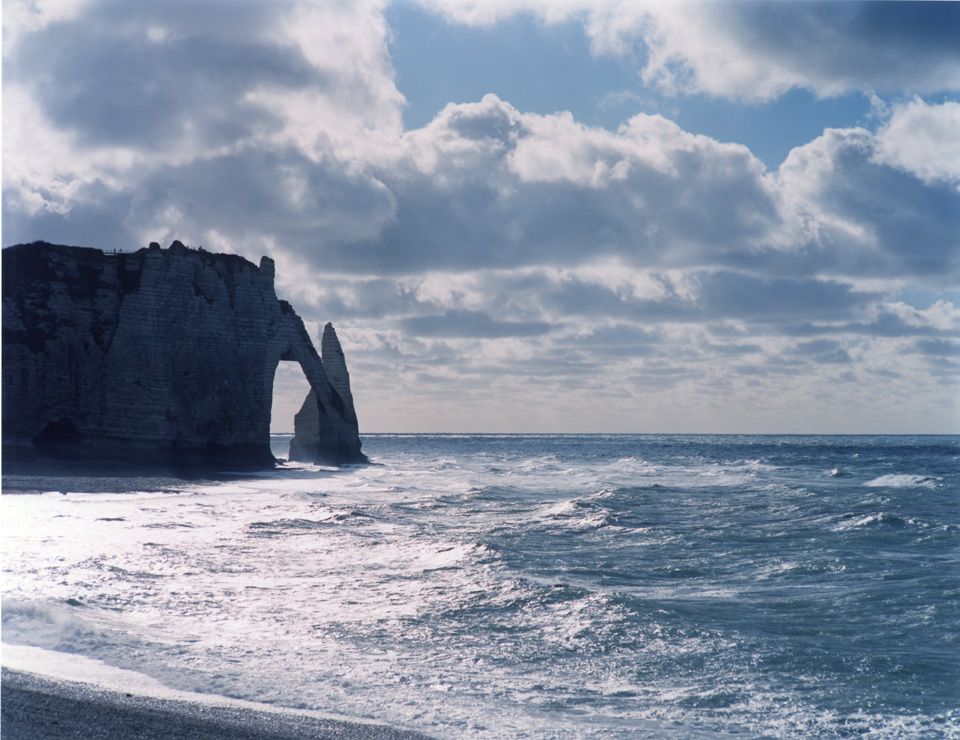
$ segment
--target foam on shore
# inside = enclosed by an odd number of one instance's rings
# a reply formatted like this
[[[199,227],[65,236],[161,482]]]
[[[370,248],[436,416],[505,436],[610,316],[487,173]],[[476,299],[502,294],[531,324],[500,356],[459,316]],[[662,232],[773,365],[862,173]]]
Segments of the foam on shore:
[[[429,740],[423,735],[361,720],[341,718],[218,696],[173,690],[141,673],[112,667],[85,657],[25,646],[2,644],[2,736],[24,740],[77,737],[106,739],[135,737],[147,740],[200,738],[210,740]]]

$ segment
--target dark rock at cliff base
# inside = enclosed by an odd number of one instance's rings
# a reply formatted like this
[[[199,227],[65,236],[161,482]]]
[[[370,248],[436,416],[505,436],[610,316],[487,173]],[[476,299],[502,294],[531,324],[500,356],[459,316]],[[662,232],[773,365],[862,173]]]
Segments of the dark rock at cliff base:
[[[241,257],[190,249],[176,241],[165,251],[156,244],[132,253],[105,254],[102,250],[35,243],[3,249],[3,339],[2,435],[4,463],[44,458],[124,464],[165,464],[256,468],[273,466],[269,434],[275,369],[281,360],[298,361],[312,389],[317,415],[317,449],[327,463],[364,462],[355,414],[332,384],[302,322],[290,305],[275,296],[273,260],[264,257],[258,266]]]
[[[322,443],[320,408],[316,402],[316,393],[312,389],[308,394],[300,410],[295,417],[295,435],[290,444],[289,460],[312,462],[323,464],[330,462]],[[339,402],[344,418],[348,424],[357,425],[357,419],[344,354],[335,330],[331,323],[327,323],[324,328],[321,343],[322,361],[335,398]]]

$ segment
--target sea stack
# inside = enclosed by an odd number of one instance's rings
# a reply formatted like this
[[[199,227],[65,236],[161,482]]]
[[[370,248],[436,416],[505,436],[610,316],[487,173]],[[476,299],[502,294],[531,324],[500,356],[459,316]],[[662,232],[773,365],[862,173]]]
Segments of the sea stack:
[[[275,464],[269,445],[274,373],[280,360],[298,361],[311,387],[318,416],[317,458],[332,464],[364,462],[355,413],[331,380],[299,316],[288,303],[276,298],[273,261],[265,256],[258,266],[241,257],[191,249],[176,241],[165,251],[156,243],[133,253],[107,254],[100,250],[36,242],[3,249],[3,462],[49,458],[86,462],[261,468]],[[335,375],[346,375],[345,364]]]

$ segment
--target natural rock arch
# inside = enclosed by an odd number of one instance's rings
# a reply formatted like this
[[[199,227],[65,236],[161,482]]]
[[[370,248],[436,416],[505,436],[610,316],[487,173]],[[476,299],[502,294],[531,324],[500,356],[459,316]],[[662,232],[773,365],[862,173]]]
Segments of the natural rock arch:
[[[295,435],[290,444],[289,460],[317,462],[322,455],[321,451],[324,447],[325,427],[329,418],[322,402],[318,401],[319,397],[315,387],[311,382],[311,388],[300,410],[295,417]],[[325,374],[330,386],[330,395],[336,411],[346,422],[348,426],[357,425],[357,419],[344,355],[335,330],[331,323],[327,323],[324,328],[321,343],[322,358]]]

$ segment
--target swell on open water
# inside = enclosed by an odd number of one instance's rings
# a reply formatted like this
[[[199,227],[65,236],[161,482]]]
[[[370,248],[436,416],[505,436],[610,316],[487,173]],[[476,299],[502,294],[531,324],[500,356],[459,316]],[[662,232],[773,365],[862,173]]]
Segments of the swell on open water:
[[[296,464],[267,473],[188,481],[162,478],[3,477],[3,640],[90,657],[151,676],[171,687],[380,721],[447,740],[696,738],[871,739],[960,738],[960,438],[859,436],[366,435],[363,447],[376,464],[339,470]],[[289,438],[274,437],[278,456]]]

